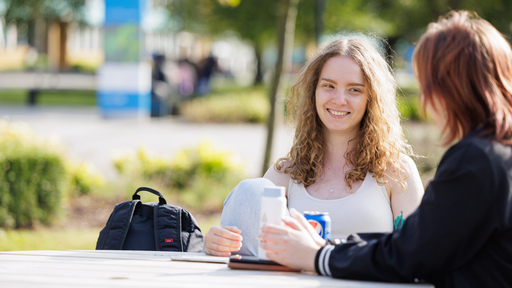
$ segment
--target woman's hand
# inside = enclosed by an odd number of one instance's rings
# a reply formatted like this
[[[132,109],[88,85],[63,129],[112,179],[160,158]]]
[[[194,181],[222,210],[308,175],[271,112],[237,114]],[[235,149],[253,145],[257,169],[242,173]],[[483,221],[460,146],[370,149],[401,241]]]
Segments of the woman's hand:
[[[292,208],[290,211],[292,217],[288,217],[283,220],[286,226],[268,225],[264,225],[259,236],[261,242],[260,246],[267,251],[266,256],[270,259],[283,265],[297,269],[309,271],[315,271],[315,264],[314,262],[317,251],[327,243],[323,240],[313,228],[299,212]]]
[[[237,227],[231,226],[225,226],[223,227],[215,225],[210,228],[208,232],[205,236],[205,243],[204,245],[206,253],[215,256],[219,256],[226,257],[230,256],[232,252],[239,251],[242,246],[242,240],[241,231]]]

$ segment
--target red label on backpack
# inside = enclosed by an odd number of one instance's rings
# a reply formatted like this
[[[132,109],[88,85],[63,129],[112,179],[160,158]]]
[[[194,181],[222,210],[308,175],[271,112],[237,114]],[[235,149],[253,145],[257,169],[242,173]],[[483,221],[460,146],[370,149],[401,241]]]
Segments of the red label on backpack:
[[[173,242],[173,238],[171,238],[163,240],[165,241],[165,243]]]

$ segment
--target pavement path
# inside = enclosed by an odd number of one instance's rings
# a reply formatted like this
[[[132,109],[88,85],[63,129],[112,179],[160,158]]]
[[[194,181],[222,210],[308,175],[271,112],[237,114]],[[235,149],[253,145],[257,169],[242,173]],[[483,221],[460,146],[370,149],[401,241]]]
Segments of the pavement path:
[[[16,123],[26,123],[38,136],[46,138],[54,138],[67,149],[67,153],[73,160],[89,162],[108,179],[115,179],[117,174],[113,166],[113,158],[123,153],[135,152],[138,148],[143,148],[150,153],[164,157],[172,158],[177,152],[187,147],[196,147],[202,141],[209,141],[219,149],[228,150],[244,164],[246,175],[250,177],[260,177],[265,147],[266,135],[266,127],[262,124],[199,124],[186,122],[178,117],[168,117],[145,119],[103,119],[96,108],[1,106],[0,111],[0,119]],[[274,139],[274,151],[272,161],[287,154],[292,143],[293,135],[293,130],[287,126],[283,125],[277,129]]]

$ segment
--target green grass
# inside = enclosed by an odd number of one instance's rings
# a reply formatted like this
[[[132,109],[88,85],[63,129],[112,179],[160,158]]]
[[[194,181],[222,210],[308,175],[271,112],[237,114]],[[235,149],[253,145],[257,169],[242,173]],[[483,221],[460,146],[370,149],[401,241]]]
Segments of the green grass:
[[[103,227],[98,228],[76,229],[66,229],[40,228],[32,230],[4,230],[0,229],[0,251],[46,250],[94,250],[96,246],[96,242],[100,231]],[[203,233],[206,234],[212,225],[218,225],[220,222],[220,214],[215,214],[207,216],[194,215]]]
[[[37,105],[44,106],[96,106],[96,92],[89,90],[63,90],[61,91],[42,91],[38,94],[37,101]],[[0,90],[0,104],[21,105],[27,105],[27,100],[28,90]]]
[[[35,230],[0,230],[0,251],[42,250],[88,250],[95,249],[96,242],[99,234],[100,229],[67,229],[65,230],[44,228],[40,228]]]

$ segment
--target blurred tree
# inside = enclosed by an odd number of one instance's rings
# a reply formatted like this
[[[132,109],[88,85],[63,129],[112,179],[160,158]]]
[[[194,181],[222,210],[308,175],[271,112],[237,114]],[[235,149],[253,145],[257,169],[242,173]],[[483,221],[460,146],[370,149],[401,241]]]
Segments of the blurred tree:
[[[512,35],[512,7],[509,0],[399,0],[306,0],[300,2],[296,23],[296,38],[295,42],[305,46],[313,42],[318,42],[322,35],[333,35],[345,32],[362,31],[371,33],[384,39],[389,43],[388,52],[392,56],[390,47],[394,47],[398,40],[403,39],[411,43],[417,40],[425,29],[427,24],[452,9],[463,9],[475,11],[494,25],[504,34]],[[275,26],[277,19],[278,1],[270,0],[198,0],[194,1],[180,0],[167,0],[166,5],[170,12],[172,25],[176,31],[185,30],[206,35],[214,36],[221,35],[227,31],[234,31],[243,39],[252,43],[258,63],[258,69],[254,83],[260,83],[262,79],[261,58],[263,49],[268,45],[275,42],[277,30]]]
[[[265,46],[277,41],[278,51],[270,91],[270,99],[271,109],[267,124],[267,137],[265,154],[263,164],[263,173],[266,171],[272,151],[274,130],[276,123],[281,123],[283,116],[283,91],[287,83],[286,74],[282,71],[290,71],[298,6],[299,0],[261,0],[257,1],[249,0],[201,0],[193,2],[184,0],[175,0],[167,3],[167,7],[172,15],[172,21],[176,30],[185,30],[202,34],[221,35],[228,31],[235,32],[240,38],[250,42],[253,46],[257,63],[257,71],[254,84],[260,84],[263,79],[262,66],[262,53]],[[314,15],[314,1],[308,1],[303,13],[305,21],[301,21],[303,36],[299,40],[306,41],[315,37]]]
[[[318,43],[322,35],[335,35],[341,33],[360,32],[370,33],[387,40],[386,48],[389,60],[392,62],[393,48],[401,38],[413,44],[424,31],[427,24],[452,9],[462,9],[473,10],[493,24],[505,34],[511,34],[512,26],[510,19],[512,12],[512,5],[505,5],[511,0],[488,0],[484,2],[476,0],[370,0],[306,0],[301,2],[296,16],[287,15],[296,8],[298,1],[292,0],[282,0],[282,3],[274,0],[199,0],[195,1],[179,0],[168,0],[166,5],[170,12],[172,25],[176,31],[183,30],[213,36],[221,35],[227,31],[234,31],[239,37],[252,43],[258,63],[255,83],[261,83],[263,74],[261,67],[262,51],[269,43],[274,43],[273,39],[279,39],[279,49],[271,90],[271,101],[272,109],[268,125],[267,146],[265,154],[264,172],[271,152],[274,122],[280,120],[279,96],[282,70],[286,65],[286,54],[283,49],[290,49],[294,44],[284,44],[285,34],[281,29],[277,38],[276,25],[280,4],[291,7],[286,14],[289,20],[296,18],[296,43],[308,44],[313,41]],[[280,27],[284,25],[281,18]]]
[[[275,45],[277,37],[277,28],[279,5],[279,1],[271,0],[200,0],[194,1],[174,0],[166,3],[171,15],[171,25],[176,31],[185,30],[205,35],[216,36],[224,35],[227,31],[235,32],[240,38],[249,42],[253,47],[257,61],[257,69],[254,84],[261,84],[263,79],[262,62],[262,55],[264,48],[270,45]],[[303,44],[310,42],[315,39],[315,13],[316,1],[305,1],[300,3],[300,8],[296,17],[297,29],[297,41]]]
[[[67,26],[72,22],[81,25],[85,24],[85,14],[84,12],[85,0],[69,0],[65,1],[57,0],[3,0],[5,7],[5,12],[3,16],[6,25],[12,24],[16,24],[22,32],[26,32],[27,43],[41,53],[48,53],[48,39],[49,33],[55,35],[54,39],[58,39],[58,68],[65,69],[66,42],[67,38]]]
[[[509,0],[489,0],[485,1],[473,0],[402,0],[398,1],[390,0],[346,0],[342,1],[326,0],[326,4],[324,16],[324,30],[326,34],[335,34],[341,31],[363,31],[372,33],[387,40],[388,57],[393,55],[391,49],[401,38],[413,44],[425,30],[427,24],[450,11],[462,9],[474,11],[491,23],[504,34],[512,35],[512,7]]]
[[[287,78],[288,73],[283,73],[283,71],[289,71],[292,63],[292,54],[297,13],[297,7],[300,0],[281,0],[280,3],[278,33],[278,55],[274,71],[270,93],[270,97],[271,109],[267,124],[267,138],[262,171],[263,176],[270,166],[270,158],[272,154],[273,138],[276,124],[281,124],[283,117],[284,89],[288,83]]]
[[[207,34],[213,36],[221,35],[228,31],[235,32],[242,39],[250,42],[253,47],[257,61],[257,71],[254,82],[256,84],[261,83],[263,78],[261,63],[263,49],[270,41],[274,40],[276,33],[277,14],[279,2],[274,0],[260,0],[256,1],[246,0],[200,0],[196,1],[177,0],[168,2],[167,7],[171,14],[173,21],[179,30],[185,30],[206,35]]]
[[[219,1],[212,11],[212,32],[218,35],[228,30],[236,32],[241,38],[251,43],[253,47],[257,61],[257,66],[256,75],[254,80],[254,84],[259,84],[263,81],[262,64],[262,54],[265,46],[272,42],[275,43],[276,33],[276,29],[279,6],[279,1],[271,0],[263,0],[257,1],[243,0],[237,5],[236,1]],[[236,2],[230,4],[226,5],[225,2]]]

